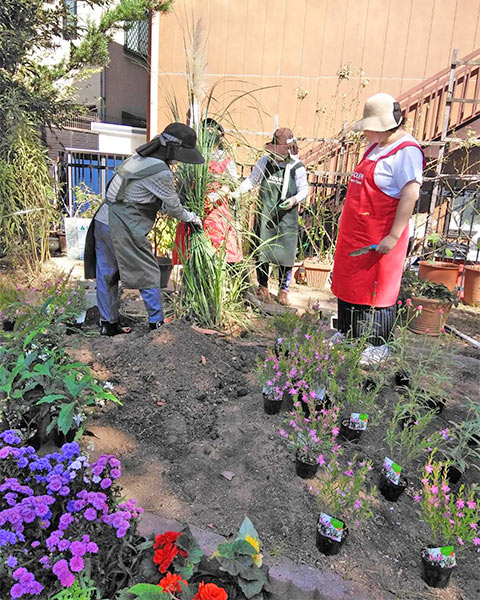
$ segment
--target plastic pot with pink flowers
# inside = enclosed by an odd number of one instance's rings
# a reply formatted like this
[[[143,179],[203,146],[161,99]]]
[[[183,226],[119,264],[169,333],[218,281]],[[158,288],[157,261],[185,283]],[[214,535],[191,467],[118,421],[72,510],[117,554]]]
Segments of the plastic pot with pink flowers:
[[[455,494],[451,491],[448,479],[448,463],[435,461],[433,452],[424,468],[422,482],[423,488],[421,494],[414,495],[414,500],[420,503],[424,522],[429,526],[431,537],[429,542],[421,551],[421,577],[430,587],[439,588],[444,588],[448,586],[451,575],[456,566],[458,558],[463,554],[473,550],[480,545],[480,504],[472,487],[462,485]]]
[[[349,534],[350,529],[360,527],[361,521],[373,517],[372,504],[376,491],[373,487],[367,491],[367,477],[372,468],[372,461],[365,460],[359,461],[355,454],[345,467],[338,461],[342,451],[340,450],[337,454],[333,454],[328,463],[322,466],[318,476],[310,487],[310,491],[315,495],[320,512],[317,519],[316,534],[316,546],[321,553],[327,555],[335,555],[340,552]]]

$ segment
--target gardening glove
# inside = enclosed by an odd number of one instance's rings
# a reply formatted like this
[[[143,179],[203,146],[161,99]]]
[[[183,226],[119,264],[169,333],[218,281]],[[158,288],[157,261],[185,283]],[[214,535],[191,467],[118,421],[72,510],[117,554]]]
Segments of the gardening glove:
[[[297,204],[297,200],[295,196],[286,199],[282,202],[279,204],[280,208],[287,211],[291,209]]]
[[[188,223],[192,228],[194,230],[202,230],[203,228],[203,224],[201,219],[198,215],[194,214],[194,216]]]

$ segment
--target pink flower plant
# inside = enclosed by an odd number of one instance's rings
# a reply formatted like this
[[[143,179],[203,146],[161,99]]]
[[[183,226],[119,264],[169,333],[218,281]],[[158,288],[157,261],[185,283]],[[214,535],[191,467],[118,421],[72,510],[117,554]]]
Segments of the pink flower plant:
[[[448,462],[444,463],[434,460],[433,452],[424,468],[422,482],[423,488],[420,494],[414,495],[414,500],[420,502],[424,522],[430,527],[433,543],[440,547],[459,543],[462,548],[471,543],[476,545],[474,541],[480,518],[480,509],[478,504],[475,500],[475,491],[471,487],[462,485],[455,496],[451,494],[447,479]],[[455,551],[458,555],[458,545]]]
[[[371,505],[376,491],[374,488],[371,493],[367,493],[365,488],[367,476],[372,467],[371,461],[358,462],[356,455],[349,461],[347,470],[341,464],[341,455],[332,455],[327,467],[322,470],[318,479],[309,488],[316,498],[319,510],[339,519],[348,520],[358,526],[360,522],[373,516]]]

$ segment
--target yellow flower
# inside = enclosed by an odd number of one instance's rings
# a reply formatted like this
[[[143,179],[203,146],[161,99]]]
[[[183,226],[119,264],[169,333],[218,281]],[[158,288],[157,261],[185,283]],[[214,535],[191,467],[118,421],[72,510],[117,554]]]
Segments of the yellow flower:
[[[260,547],[260,540],[251,536],[247,534],[244,539],[255,549],[256,553],[252,555],[252,560],[253,558],[254,563],[257,567],[261,567],[263,559],[263,555],[259,553]]]
[[[258,553],[260,549],[260,543],[259,539],[253,537],[247,534],[245,537],[245,539],[255,550]]]
[[[252,557],[253,561],[256,566],[260,568],[262,565],[263,559],[263,555],[259,553],[252,555]]]

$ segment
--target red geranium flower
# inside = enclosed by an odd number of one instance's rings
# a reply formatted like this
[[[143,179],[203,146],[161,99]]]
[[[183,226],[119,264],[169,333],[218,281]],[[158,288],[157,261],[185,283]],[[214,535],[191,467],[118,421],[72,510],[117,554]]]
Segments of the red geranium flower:
[[[165,592],[178,593],[182,593],[182,588],[181,583],[188,587],[188,583],[182,579],[180,575],[167,572],[165,576],[158,584]]]
[[[228,600],[228,596],[225,590],[219,587],[213,583],[207,583],[201,582],[199,585],[199,589],[197,593],[193,598],[193,600]]]
[[[178,548],[175,544],[169,543],[163,547],[156,550],[154,554],[153,560],[154,564],[158,565],[159,572],[163,573],[167,571],[171,564],[173,560],[178,554]]]
[[[160,534],[155,537],[154,544],[154,549],[156,549],[163,545],[171,543],[175,543],[178,538],[181,534],[181,532],[170,531]]]

